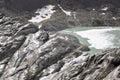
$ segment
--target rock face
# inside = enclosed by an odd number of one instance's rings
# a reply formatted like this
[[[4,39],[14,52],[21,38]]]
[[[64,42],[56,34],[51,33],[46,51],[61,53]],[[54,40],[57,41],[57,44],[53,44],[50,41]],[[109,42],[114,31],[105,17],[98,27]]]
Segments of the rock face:
[[[87,0],[43,0],[45,1],[41,0],[1,0],[0,2],[1,6],[3,6],[7,8],[9,10],[13,10],[11,11],[15,12],[13,11],[18,12],[17,15],[24,20],[28,21],[29,20],[33,17],[38,16],[39,12],[35,13],[33,12],[36,11],[36,10],[44,7],[44,9],[47,5],[51,5],[55,6],[53,12],[54,13],[49,14],[45,13],[44,16],[42,13],[40,19],[42,18],[46,19],[44,18],[50,17],[50,19],[44,20],[42,23],[42,29],[46,31],[57,31],[62,30],[68,28],[72,28],[78,26],[82,27],[83,26],[103,26],[120,26],[120,11],[119,0],[91,0],[93,1]],[[64,12],[70,13],[72,15],[68,15]],[[40,23],[37,24],[41,24],[41,21]],[[62,9],[60,7],[61,5]],[[49,16],[50,14],[51,16],[51,17]],[[38,19],[39,21],[39,16]],[[13,15],[12,13],[11,15]],[[18,15],[19,14],[21,15]]]
[[[46,31],[56,31],[63,30],[67,28],[82,27],[92,27],[96,26],[94,27],[103,26],[120,26],[120,20],[119,16],[120,16],[119,12],[119,8],[114,7],[116,6],[110,5],[104,5],[98,8],[93,8],[79,9],[75,11],[69,11],[69,10],[67,11],[72,13],[71,14],[70,16],[66,14],[62,11],[60,10],[56,10],[56,11],[51,17],[51,18],[43,22],[43,24],[41,28],[42,29]],[[101,9],[105,9],[103,8],[109,8],[105,10],[105,11]]]
[[[120,78],[119,74],[120,72],[119,70],[120,66],[120,48],[110,49],[104,51],[97,55],[87,52],[85,52],[91,50],[86,46],[82,45],[76,38],[70,35],[65,34],[55,33],[54,34],[49,32],[39,30],[39,29],[33,27],[33,25],[28,27],[28,25],[24,24],[17,19],[15,18],[8,17],[3,14],[1,14],[0,29],[0,80],[119,80]],[[28,33],[26,35],[22,34],[19,33],[26,32]]]
[[[77,8],[80,9],[78,8],[92,7],[96,7],[100,6],[104,4],[112,4],[116,6],[116,7],[120,7],[119,3],[120,1],[118,0],[113,0],[115,1],[111,0],[90,0],[92,1],[88,0],[43,0],[45,1],[41,0],[25,0],[27,1],[23,0],[5,0],[8,6],[10,7],[10,5],[12,9],[16,9],[14,8],[21,10],[31,10],[43,7],[44,5],[51,4],[62,4],[60,5],[64,6],[65,9],[72,9],[73,10]]]
[[[44,6],[50,4],[54,4],[55,6],[55,12],[51,17],[51,18],[45,21],[41,21],[42,25],[40,29],[35,25],[26,21],[26,22],[21,21],[21,19],[26,19],[24,15],[19,17],[18,18],[14,17],[10,17],[2,12],[0,8],[0,63],[0,80],[120,80],[120,48],[115,48],[102,51],[100,54],[96,55],[89,52],[90,51],[89,47],[82,44],[73,36],[66,34],[58,33],[54,33],[57,31],[77,26],[119,26],[120,24],[120,17],[119,19],[120,13],[119,15],[120,9],[119,0],[1,0],[0,2],[0,6],[1,7],[5,7],[9,9],[20,11],[30,11]],[[71,12],[71,15],[66,15],[65,11]],[[61,6],[64,9],[66,10],[64,11],[59,7]],[[60,6],[57,5],[59,4]]]
[[[22,10],[31,10],[36,9],[40,7],[40,8],[44,6],[45,5],[49,4],[49,0],[43,0],[45,1],[41,0],[25,0],[27,1],[21,0],[6,0],[6,4],[10,7],[10,5],[13,10],[17,9]]]

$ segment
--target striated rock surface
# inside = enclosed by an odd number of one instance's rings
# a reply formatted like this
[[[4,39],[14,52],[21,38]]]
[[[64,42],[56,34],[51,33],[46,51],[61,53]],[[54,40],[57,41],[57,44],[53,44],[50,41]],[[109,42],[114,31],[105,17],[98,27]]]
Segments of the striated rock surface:
[[[88,52],[90,49],[86,46],[82,44],[74,37],[70,35],[57,33],[52,33],[48,31],[43,31],[39,29],[34,25],[29,23],[27,24],[20,22],[19,19],[6,16],[4,16],[6,15],[1,13],[0,26],[0,80],[119,80],[120,78],[119,74],[120,72],[119,70],[120,66],[120,48],[117,48],[105,50],[101,52],[101,54],[96,55]]]

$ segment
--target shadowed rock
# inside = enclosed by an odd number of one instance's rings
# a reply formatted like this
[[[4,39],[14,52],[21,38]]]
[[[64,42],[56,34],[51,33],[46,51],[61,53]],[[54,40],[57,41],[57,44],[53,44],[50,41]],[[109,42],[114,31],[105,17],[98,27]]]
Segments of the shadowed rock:
[[[40,29],[38,27],[33,24],[26,24],[26,25],[20,28],[12,38],[12,39],[18,36],[24,35],[25,36],[29,34],[37,33],[36,32]]]
[[[18,10],[16,9],[21,10],[28,10],[28,11],[43,7],[44,5],[53,4],[59,4],[63,6],[64,6],[65,9],[70,9],[74,10],[78,8],[94,7],[96,7],[100,6],[104,4],[111,4],[117,6],[115,7],[120,7],[119,3],[120,1],[118,0],[113,0],[115,1],[111,0],[90,0],[92,1],[88,0],[43,0],[45,1],[41,0],[25,0],[27,1],[21,0],[6,0],[6,2],[9,7],[10,9],[10,7],[14,10]]]

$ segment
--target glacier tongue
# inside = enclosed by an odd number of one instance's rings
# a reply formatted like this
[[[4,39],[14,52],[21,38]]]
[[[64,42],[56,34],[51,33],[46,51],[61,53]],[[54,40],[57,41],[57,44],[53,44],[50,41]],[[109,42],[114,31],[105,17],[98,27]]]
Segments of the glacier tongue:
[[[113,30],[118,30],[118,28],[113,28],[115,29],[112,28],[108,28],[110,29],[96,29],[81,31],[75,33],[81,36],[81,37],[89,39],[88,40],[88,42],[92,45],[89,47],[95,47],[93,48],[100,49],[109,48],[110,46],[113,47],[114,47],[114,46],[113,42],[112,42],[115,36],[109,33],[106,33]]]

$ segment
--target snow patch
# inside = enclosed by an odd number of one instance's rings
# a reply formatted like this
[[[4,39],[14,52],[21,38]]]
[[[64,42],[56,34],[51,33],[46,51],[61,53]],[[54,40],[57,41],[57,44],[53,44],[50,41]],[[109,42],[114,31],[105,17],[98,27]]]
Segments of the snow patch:
[[[116,17],[112,17],[113,20],[117,20],[117,18]]]
[[[66,15],[71,16],[72,12],[71,14],[71,11],[67,11],[63,9],[60,5],[59,3],[58,5],[59,7]]]
[[[40,9],[39,9],[34,13],[40,14],[35,16],[36,17],[31,17],[33,18],[29,20],[29,22],[38,23],[42,22],[41,21],[49,19],[51,16],[51,15],[56,11],[52,9],[56,6],[50,5],[48,5]]]
[[[42,24],[40,24],[38,28],[40,29],[42,26]]]
[[[101,15],[105,15],[107,13],[101,13]]]
[[[94,8],[91,10],[95,11],[97,9]]]
[[[3,63],[1,66],[0,64],[0,72],[2,72],[5,66]]]
[[[87,41],[92,45],[89,47],[93,47],[97,49],[101,49],[108,48],[114,46],[113,42],[112,42],[115,36],[109,33],[106,33],[113,30],[118,30],[118,28],[113,28],[115,29],[111,28],[108,28],[110,29],[95,29],[82,31],[76,32],[74,32],[84,38],[85,38],[89,39]]]
[[[107,11],[108,9],[108,7],[105,7],[100,10]]]

